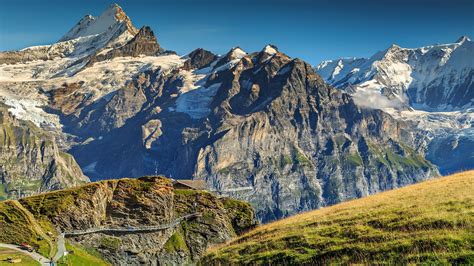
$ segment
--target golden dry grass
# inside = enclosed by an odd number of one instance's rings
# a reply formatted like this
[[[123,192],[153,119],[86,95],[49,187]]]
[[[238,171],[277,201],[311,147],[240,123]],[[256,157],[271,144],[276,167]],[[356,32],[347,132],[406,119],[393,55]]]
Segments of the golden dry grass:
[[[421,183],[324,208],[304,213],[262,226],[224,245],[212,248],[202,260],[203,264],[316,264],[339,263],[458,263],[474,264],[474,170],[426,181]]]

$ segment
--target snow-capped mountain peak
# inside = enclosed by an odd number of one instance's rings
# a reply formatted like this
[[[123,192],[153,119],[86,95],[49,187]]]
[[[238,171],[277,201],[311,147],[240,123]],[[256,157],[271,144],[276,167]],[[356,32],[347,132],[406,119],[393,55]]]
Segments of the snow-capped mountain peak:
[[[469,108],[473,106],[474,88],[473,78],[474,72],[474,44],[467,36],[463,36],[454,43],[428,46],[417,48],[403,48],[395,44],[369,58],[355,58],[324,61],[314,68],[329,83],[334,86],[351,92],[360,105],[376,108],[391,108],[404,109],[410,106],[416,109],[445,111]]]
[[[240,59],[246,55],[247,55],[247,52],[246,52],[239,47],[234,47],[228,52],[227,56],[233,60],[234,59]]]
[[[120,6],[116,4],[111,4],[99,17],[95,17],[91,15],[88,15],[83,18],[67,33],[59,41],[64,41],[92,35],[102,34],[108,31],[116,29],[120,25],[124,25],[126,29],[133,35],[137,33],[137,29],[133,25],[130,19],[124,12]]]
[[[468,36],[464,35],[465,36],[461,36],[456,42],[457,43],[461,43],[461,44],[465,42],[466,41],[471,41],[471,40]]]
[[[270,54],[268,55],[273,55],[277,53],[278,53],[278,48],[276,46],[269,44],[265,46],[262,51],[265,53]]]

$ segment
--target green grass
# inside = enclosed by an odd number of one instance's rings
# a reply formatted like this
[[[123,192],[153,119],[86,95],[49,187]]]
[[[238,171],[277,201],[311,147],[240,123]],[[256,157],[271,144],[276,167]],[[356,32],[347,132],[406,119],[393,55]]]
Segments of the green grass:
[[[0,242],[5,243],[16,244],[27,243],[33,246],[41,254],[47,257],[49,256],[49,250],[50,248],[48,243],[45,239],[41,240],[40,241],[39,236],[27,219],[24,214],[20,211],[13,205],[13,201],[4,201],[0,203]]]
[[[98,252],[86,249],[78,245],[73,245],[66,241],[66,249],[71,252],[59,260],[59,265],[78,266],[87,266],[92,265],[96,266],[111,265],[105,261],[101,258]]]
[[[362,166],[363,164],[363,162],[361,156],[357,153],[352,153],[354,154],[349,154],[345,156],[345,161],[352,165],[357,166]]]
[[[6,185],[4,184],[0,184],[0,201],[6,200],[8,195],[7,196],[6,189]]]
[[[286,155],[281,154],[283,155],[280,155],[280,168],[283,169],[288,165],[292,165],[293,163],[292,156],[288,155],[284,154]]]
[[[474,171],[434,179],[407,187],[386,192],[295,216],[262,226],[224,245],[211,248],[201,262],[203,265],[230,264],[319,264],[350,264],[354,263],[373,264],[474,264],[474,192]]]
[[[116,237],[109,236],[105,236],[100,239],[100,247],[104,249],[113,250],[117,250],[120,248],[121,244],[121,239]]]
[[[394,153],[391,149],[387,149],[376,144],[370,143],[369,142],[368,146],[372,154],[376,155],[376,160],[380,163],[390,168],[397,169],[401,169],[405,167],[419,168],[423,168],[425,169],[433,167],[429,162],[408,146],[401,144],[397,147],[404,151],[404,155]]]
[[[178,252],[176,251],[181,251],[189,253],[189,250],[182,233],[180,229],[179,231],[175,232],[167,241],[164,246],[164,249],[169,253]]]
[[[37,266],[41,264],[39,263],[29,256],[26,255],[20,252],[13,250],[4,248],[0,248],[0,266],[6,265],[27,266]],[[6,260],[10,257],[16,259],[21,259],[20,263],[11,264]]]
[[[302,153],[297,149],[295,148],[293,156],[294,161],[298,164],[304,166],[302,165],[308,166],[312,165],[311,161]]]

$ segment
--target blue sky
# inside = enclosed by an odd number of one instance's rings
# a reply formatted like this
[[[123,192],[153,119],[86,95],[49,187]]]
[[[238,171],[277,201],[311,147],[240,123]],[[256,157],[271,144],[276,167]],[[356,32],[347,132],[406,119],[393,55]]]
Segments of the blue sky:
[[[343,57],[366,57],[395,43],[403,47],[416,47],[431,44],[453,42],[462,35],[474,36],[474,0],[400,0],[396,1],[382,0],[377,1],[369,0],[352,1],[346,0],[243,0],[239,1],[225,0],[175,0],[171,1],[149,0],[108,1],[104,0],[51,0],[0,0],[0,50],[20,49],[28,46],[53,43],[71,28],[86,14],[98,15],[112,3],[116,2],[121,6],[137,27],[145,25],[151,26],[162,46],[183,54],[200,47],[222,54],[234,46],[239,46],[248,52],[260,50],[267,43],[275,44],[283,52],[293,57],[298,57],[316,65],[322,60]]]

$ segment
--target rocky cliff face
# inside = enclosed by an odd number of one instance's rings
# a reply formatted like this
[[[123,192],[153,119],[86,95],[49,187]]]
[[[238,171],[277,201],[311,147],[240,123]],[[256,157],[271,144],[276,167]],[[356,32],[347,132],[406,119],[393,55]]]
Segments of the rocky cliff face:
[[[209,187],[252,203],[260,219],[266,221],[350,199],[416,182],[436,175],[437,169],[406,144],[413,139],[403,123],[396,122],[391,116],[380,111],[361,108],[355,105],[351,97],[327,85],[304,61],[290,58],[268,45],[260,52],[248,55],[237,47],[226,55],[211,62],[204,60],[189,71],[189,64],[168,73],[149,71],[139,75],[125,88],[119,90],[107,105],[108,113],[100,112],[99,120],[122,117],[123,124],[110,124],[98,134],[103,138],[71,149],[80,164],[94,166],[90,176],[97,178],[106,176],[137,175],[157,171],[178,178],[191,177],[205,180]],[[188,59],[190,63],[199,51],[194,51]],[[93,151],[98,155],[93,158],[89,156]]]
[[[14,198],[38,193],[46,191],[76,186],[86,183],[90,180],[83,174],[79,166],[71,155],[60,150],[56,143],[56,139],[45,131],[37,127],[33,123],[26,121],[18,120],[11,116],[7,110],[7,107],[2,105],[0,111],[0,200],[7,198]]]
[[[212,194],[202,191],[174,189],[169,179],[158,177],[145,177],[137,179],[127,179],[104,181],[69,190],[64,190],[23,199],[19,202],[33,214],[36,219],[45,223],[50,223],[60,232],[101,227],[118,228],[139,228],[143,226],[164,225],[173,223],[177,218],[193,213],[199,213],[200,216],[188,219],[166,229],[139,233],[99,233],[67,238],[72,243],[98,250],[105,259],[114,265],[181,265],[194,262],[203,254],[207,247],[228,241],[238,233],[248,230],[255,225],[254,213],[248,204],[225,198],[218,198]]]

